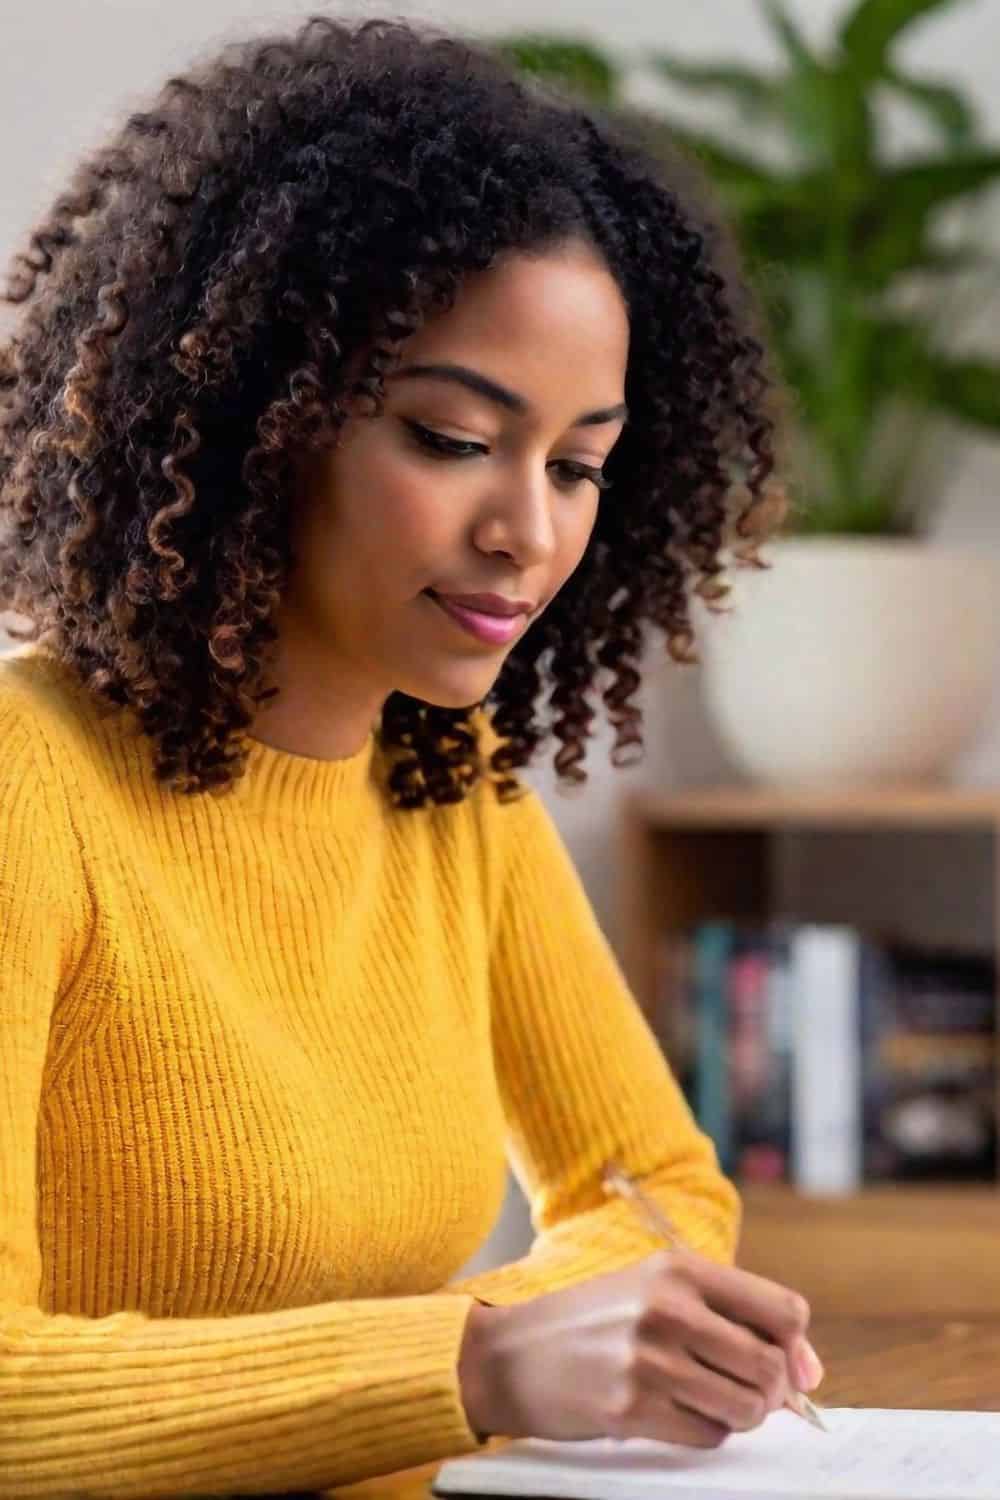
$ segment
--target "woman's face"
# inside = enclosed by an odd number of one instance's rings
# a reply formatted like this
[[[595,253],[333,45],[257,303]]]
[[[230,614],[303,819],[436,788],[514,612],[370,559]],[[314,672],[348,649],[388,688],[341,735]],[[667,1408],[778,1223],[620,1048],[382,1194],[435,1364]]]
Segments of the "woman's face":
[[[400,368],[387,380],[384,412],[377,418],[353,416],[345,424],[339,445],[314,465],[302,488],[293,534],[293,571],[280,622],[282,657],[298,650],[337,701],[373,718],[394,689],[440,706],[466,707],[484,699],[514,644],[570,576],[582,558],[596,518],[601,470],[624,425],[624,392],[629,333],[626,307],[615,282],[596,256],[581,244],[538,256],[516,255],[468,281],[453,308],[430,321],[405,344]]]

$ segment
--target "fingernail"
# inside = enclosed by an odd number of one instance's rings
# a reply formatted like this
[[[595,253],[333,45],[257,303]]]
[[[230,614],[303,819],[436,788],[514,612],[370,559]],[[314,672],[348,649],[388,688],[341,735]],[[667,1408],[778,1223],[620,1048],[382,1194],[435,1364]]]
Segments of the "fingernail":
[[[796,1362],[798,1382],[801,1390],[810,1391],[820,1384],[824,1376],[824,1368],[812,1346],[807,1342],[802,1342]]]

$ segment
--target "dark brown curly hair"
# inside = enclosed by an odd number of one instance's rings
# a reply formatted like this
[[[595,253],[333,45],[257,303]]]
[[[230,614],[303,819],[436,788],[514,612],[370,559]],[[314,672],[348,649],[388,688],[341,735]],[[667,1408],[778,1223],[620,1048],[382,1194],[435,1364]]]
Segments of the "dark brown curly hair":
[[[367,395],[374,414],[404,342],[430,313],[451,306],[467,274],[490,267],[499,255],[584,238],[603,256],[626,301],[632,331],[626,390],[631,419],[606,468],[612,484],[579,569],[509,655],[486,702],[501,743],[483,767],[473,711],[445,709],[396,693],[385,704],[379,729],[400,806],[457,801],[485,770],[505,796],[543,739],[555,735],[558,774],[579,781],[598,694],[614,727],[614,763],[642,744],[636,694],[643,625],[659,626],[675,658],[692,657],[691,591],[716,604],[724,593],[721,553],[730,544],[752,557],[778,506],[764,361],[735,282],[722,274],[701,223],[663,180],[664,168],[638,141],[576,103],[525,84],[486,49],[393,21],[349,25],[315,17],[294,34],[243,43],[165,85],[158,98],[85,163],[13,264],[7,299],[26,306],[0,358],[0,608],[25,618],[21,639],[41,639],[105,704],[130,707],[153,744],[158,775],[180,791],[221,789],[244,770],[247,732],[266,697],[275,616],[289,570],[289,506],[293,460],[336,442],[350,401]]]

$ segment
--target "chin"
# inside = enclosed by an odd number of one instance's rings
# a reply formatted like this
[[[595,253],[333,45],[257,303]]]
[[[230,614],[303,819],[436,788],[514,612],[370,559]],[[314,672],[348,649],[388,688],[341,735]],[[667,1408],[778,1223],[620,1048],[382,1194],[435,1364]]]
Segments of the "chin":
[[[400,684],[400,690],[411,696],[436,707],[458,710],[478,707],[490,692],[497,678],[500,668],[491,671],[467,672],[429,676]]]

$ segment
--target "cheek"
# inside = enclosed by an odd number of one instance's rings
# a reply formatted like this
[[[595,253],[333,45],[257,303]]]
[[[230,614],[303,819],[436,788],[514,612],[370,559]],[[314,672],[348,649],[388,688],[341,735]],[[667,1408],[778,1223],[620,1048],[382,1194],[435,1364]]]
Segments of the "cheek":
[[[380,532],[383,547],[392,538],[406,538],[418,542],[421,537],[428,538],[428,546],[420,550],[434,550],[434,539],[451,531],[449,520],[457,515],[461,507],[449,502],[449,477],[441,470],[394,455],[381,462],[377,491],[380,501],[377,514],[372,517]],[[452,478],[456,493],[461,495],[461,480],[456,484]]]
[[[592,502],[580,502],[577,508],[569,511],[565,517],[557,535],[557,546],[554,567],[560,586],[570,577],[582,560],[596,524],[598,512],[598,503],[596,499]]]
[[[349,554],[349,566],[367,559],[370,571],[384,572],[387,566],[394,572],[409,571],[421,573],[421,561],[438,556],[445,539],[454,532],[448,517],[456,514],[455,507],[448,505],[444,478],[376,439],[374,431],[370,442],[358,441],[337,455],[329,471],[330,512],[334,519],[333,534],[337,550]]]

